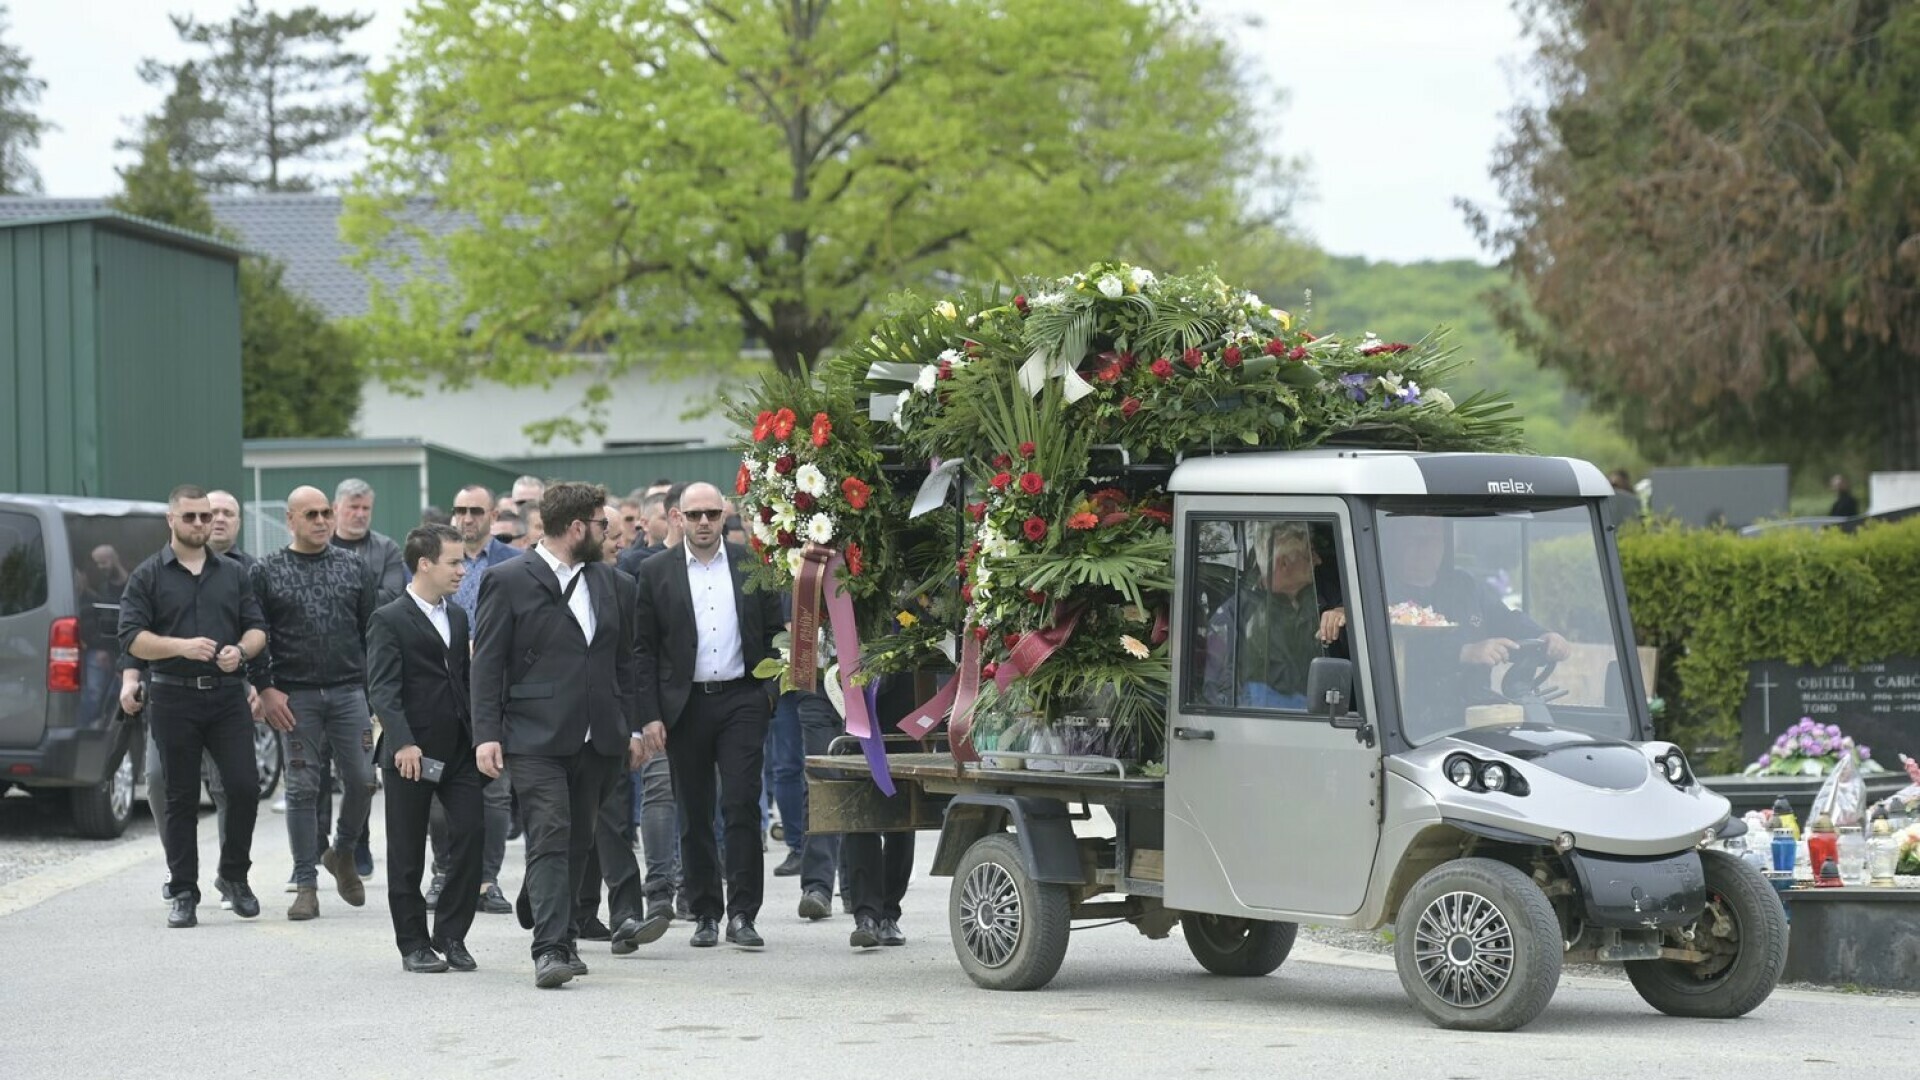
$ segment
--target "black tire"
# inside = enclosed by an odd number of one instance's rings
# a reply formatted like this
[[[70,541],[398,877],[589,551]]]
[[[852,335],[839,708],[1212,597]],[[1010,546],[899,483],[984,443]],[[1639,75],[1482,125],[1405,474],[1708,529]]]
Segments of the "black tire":
[[[1777,892],[1756,869],[1724,851],[1701,851],[1708,905],[1700,920],[1687,929],[1694,932],[1690,943],[1681,931],[1669,932],[1669,943],[1709,953],[1708,961],[1697,963],[1658,960],[1625,963],[1628,978],[1645,1001],[1666,1015],[1721,1019],[1743,1016],[1764,1002],[1777,985],[1786,961],[1788,929],[1784,907]]]
[[[1263,921],[1194,913],[1182,913],[1180,920],[1184,937],[1192,955],[1211,974],[1232,977],[1258,977],[1268,975],[1279,968],[1290,953],[1297,935],[1297,924]]]
[[[1529,877],[1509,865],[1480,857],[1447,862],[1423,875],[1404,898],[1396,922],[1395,960],[1402,986],[1418,1008],[1438,1027],[1457,1030],[1510,1031],[1528,1024],[1545,1008],[1556,990],[1565,950],[1551,903]]]
[[[115,839],[123,835],[132,816],[134,799],[134,762],[130,750],[123,750],[117,756],[105,779],[99,783],[88,787],[70,789],[69,796],[72,820],[79,835],[92,839]]]
[[[1056,975],[1063,961],[1069,938],[1071,902],[1066,886],[1035,882],[1027,871],[1017,839],[1003,832],[981,838],[968,849],[955,872],[949,907],[951,937],[960,964],[975,984],[993,990],[1022,991],[1042,988]]]

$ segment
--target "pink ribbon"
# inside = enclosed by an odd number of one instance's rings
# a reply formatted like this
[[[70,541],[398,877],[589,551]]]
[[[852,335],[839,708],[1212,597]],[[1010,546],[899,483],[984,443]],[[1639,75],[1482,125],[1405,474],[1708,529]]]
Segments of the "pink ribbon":
[[[1010,652],[1009,658],[998,667],[995,676],[996,686],[1003,691],[1017,678],[1033,672],[1070,639],[1084,607],[1076,606],[1070,609],[1056,610],[1056,624],[1043,630],[1029,632],[1021,637]]]
[[[897,792],[890,773],[883,737],[873,723],[869,695],[851,679],[861,668],[861,649],[852,598],[846,582],[847,570],[843,555],[837,550],[811,544],[805,549],[801,576],[796,586],[803,590],[811,581],[813,599],[818,599],[821,572],[809,573],[808,567],[821,566],[825,572],[828,621],[838,659],[847,734],[859,739],[875,782],[882,792],[890,797]],[[796,666],[801,655],[801,593],[797,593],[792,655]],[[804,668],[808,690],[813,682],[814,667]],[[813,633],[810,629],[805,638],[812,654]],[[796,669],[794,680],[800,686],[802,672]],[[817,618],[806,620],[806,626],[817,627]]]
[[[973,710],[977,700],[980,686],[981,670],[979,643],[970,626],[964,634],[958,673],[936,695],[897,722],[896,727],[917,739],[924,739],[949,716],[949,747],[957,762],[979,761],[970,737]]]

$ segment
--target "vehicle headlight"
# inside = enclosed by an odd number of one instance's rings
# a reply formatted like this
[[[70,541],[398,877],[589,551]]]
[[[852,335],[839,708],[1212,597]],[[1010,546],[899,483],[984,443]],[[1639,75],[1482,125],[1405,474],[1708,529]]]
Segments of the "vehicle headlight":
[[[1496,762],[1484,765],[1480,772],[1480,780],[1483,787],[1490,792],[1498,792],[1506,789],[1509,779],[1509,774],[1506,767]]]
[[[1685,759],[1679,751],[1675,750],[1656,760],[1660,771],[1667,781],[1677,787],[1684,787],[1689,778]]]
[[[1472,788],[1475,776],[1475,763],[1469,758],[1462,756],[1455,756],[1448,761],[1446,767],[1446,774],[1451,782],[1462,788]]]

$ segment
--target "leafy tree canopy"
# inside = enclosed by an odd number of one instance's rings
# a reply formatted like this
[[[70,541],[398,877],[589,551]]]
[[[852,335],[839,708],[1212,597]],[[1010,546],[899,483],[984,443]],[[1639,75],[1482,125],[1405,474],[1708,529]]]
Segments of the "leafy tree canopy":
[[[0,5],[0,195],[32,194],[40,190],[40,174],[27,155],[39,145],[40,136],[53,127],[33,110],[47,84],[33,75],[30,60],[23,51],[5,41],[4,36],[8,26],[6,5]]]

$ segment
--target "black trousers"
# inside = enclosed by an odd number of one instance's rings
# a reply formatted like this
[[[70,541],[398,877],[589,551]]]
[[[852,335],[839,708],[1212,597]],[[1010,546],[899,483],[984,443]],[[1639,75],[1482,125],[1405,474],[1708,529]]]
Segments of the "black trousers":
[[[623,764],[607,786],[596,820],[593,844],[587,854],[587,863],[576,899],[575,923],[580,925],[597,914],[600,904],[600,890],[603,878],[608,890],[608,928],[616,928],[626,919],[641,916],[643,909],[642,876],[632,848],[632,775]]]
[[[682,809],[681,838],[684,890],[694,917],[719,918],[723,915],[755,919],[762,904],[765,866],[760,841],[760,800],[765,744],[773,702],[760,684],[743,682],[709,695],[696,688],[667,740],[674,789]],[[725,887],[723,892],[720,855],[713,828],[716,800],[723,823],[725,846]]]
[[[854,915],[896,920],[901,917],[901,905],[910,881],[915,853],[915,832],[904,831],[885,833],[850,833],[841,837],[840,850],[841,870]]]
[[[513,790],[525,817],[526,870],[522,888],[532,910],[535,925],[531,954],[536,959],[550,950],[573,946],[577,936],[574,908],[594,840],[596,820],[608,786],[625,764],[624,755],[603,755],[586,746],[567,756],[513,755],[509,770]]]
[[[222,843],[218,874],[227,881],[245,884],[250,868],[250,851],[259,802],[252,719],[243,686],[237,684],[205,691],[156,683],[151,687],[148,720],[163,762],[166,781],[166,819],[162,838],[168,861],[171,888],[176,896],[190,893],[199,898],[197,832],[202,753],[210,755],[225,787],[229,803],[227,829]]]
[[[389,770],[385,791],[385,822],[387,838],[388,900],[397,946],[403,956],[429,946],[444,951],[448,942],[463,942],[477,912],[484,838],[483,788],[487,778],[477,770],[471,748],[463,748],[448,760],[440,783],[406,780],[395,770]],[[436,804],[442,809],[448,830],[448,863],[445,886],[435,909],[431,934],[421,887],[430,817]]]

